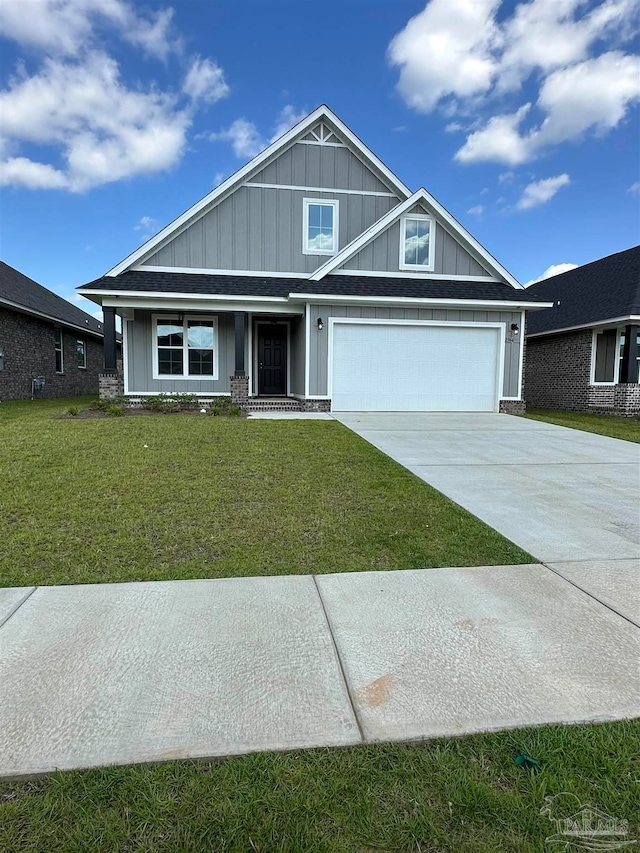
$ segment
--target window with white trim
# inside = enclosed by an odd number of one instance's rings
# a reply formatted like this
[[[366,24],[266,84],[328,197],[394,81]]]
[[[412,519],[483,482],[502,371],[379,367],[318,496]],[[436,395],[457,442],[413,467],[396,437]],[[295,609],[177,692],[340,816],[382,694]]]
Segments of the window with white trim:
[[[56,373],[62,374],[64,371],[63,348],[63,337],[61,327],[54,327],[54,340],[55,362],[55,369]]]
[[[635,367],[632,372],[631,379],[632,382],[640,382],[640,332],[636,338],[635,361]],[[622,364],[626,333],[623,329],[620,335],[619,350],[619,371],[618,375],[622,376]],[[632,359],[635,357],[632,353]]]
[[[202,318],[194,316],[154,317],[155,341],[155,378],[217,379],[218,369],[218,351],[217,318]]]
[[[617,380],[617,347],[618,333],[617,329],[606,329],[595,333],[593,343],[594,351],[592,384],[614,384]]]
[[[82,340],[77,340],[76,345],[77,365],[79,369],[87,369],[87,363],[86,342]]]
[[[334,255],[338,252],[338,212],[339,202],[335,200],[328,201],[317,199],[305,199],[303,201],[303,254]]]
[[[434,267],[434,223],[431,217],[419,214],[412,214],[402,217],[400,225],[400,255],[399,266],[401,270],[416,270],[432,271]]]

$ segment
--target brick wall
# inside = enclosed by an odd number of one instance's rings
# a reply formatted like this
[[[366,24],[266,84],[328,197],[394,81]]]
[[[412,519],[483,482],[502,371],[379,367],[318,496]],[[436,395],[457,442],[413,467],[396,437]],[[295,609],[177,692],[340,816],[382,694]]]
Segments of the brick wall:
[[[98,393],[98,375],[103,368],[103,349],[102,340],[62,327],[64,374],[56,374],[54,327],[53,323],[16,312],[0,308],[0,348],[4,353],[4,369],[0,370],[0,400],[28,399],[32,396],[31,383],[32,376],[44,376],[45,383],[43,391],[35,396],[42,397],[59,397]],[[87,368],[83,370],[77,367],[76,340],[84,340],[86,344]]]
[[[589,407],[592,331],[588,329],[542,337],[535,337],[527,339],[525,399],[528,407],[536,408],[588,411]]]

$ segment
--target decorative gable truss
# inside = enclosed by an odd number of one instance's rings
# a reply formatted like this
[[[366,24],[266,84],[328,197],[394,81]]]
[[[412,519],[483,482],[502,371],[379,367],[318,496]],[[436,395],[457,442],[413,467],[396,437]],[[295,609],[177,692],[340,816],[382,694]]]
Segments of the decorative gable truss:
[[[344,148],[344,145],[336,135],[324,122],[321,122],[298,141],[301,142],[314,144],[327,144],[338,145]]]

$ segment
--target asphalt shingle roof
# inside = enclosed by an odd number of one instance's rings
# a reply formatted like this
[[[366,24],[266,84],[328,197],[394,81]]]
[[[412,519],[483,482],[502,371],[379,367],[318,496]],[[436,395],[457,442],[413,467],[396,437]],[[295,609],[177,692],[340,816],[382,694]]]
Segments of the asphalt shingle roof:
[[[62,325],[70,325],[77,328],[82,328],[94,334],[103,335],[102,323],[81,309],[46,288],[4,262],[0,261],[0,300],[6,300],[20,307],[26,311],[45,315],[57,321]]]
[[[180,273],[171,273],[138,270],[126,272],[116,277],[104,277],[84,285],[81,289],[139,292],[206,294],[212,295],[288,297],[290,293],[309,293],[325,295],[383,297],[457,299],[472,299],[492,301],[544,301],[523,290],[514,288],[507,284],[491,282],[403,279],[386,277],[329,275],[317,282],[304,279],[230,275],[215,275]]]
[[[559,301],[559,305],[531,313],[528,322],[528,334],[536,334],[595,323],[626,316],[640,314],[640,246],[617,253],[529,286],[526,292],[549,301]]]

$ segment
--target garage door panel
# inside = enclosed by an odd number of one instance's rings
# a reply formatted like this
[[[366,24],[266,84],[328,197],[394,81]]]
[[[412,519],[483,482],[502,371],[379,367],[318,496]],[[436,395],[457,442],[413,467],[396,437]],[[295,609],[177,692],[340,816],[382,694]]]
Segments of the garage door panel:
[[[335,323],[333,331],[332,408],[337,411],[495,411],[497,402],[497,373],[500,337],[498,329],[487,327]]]

